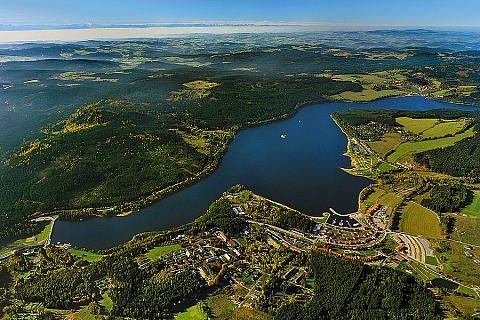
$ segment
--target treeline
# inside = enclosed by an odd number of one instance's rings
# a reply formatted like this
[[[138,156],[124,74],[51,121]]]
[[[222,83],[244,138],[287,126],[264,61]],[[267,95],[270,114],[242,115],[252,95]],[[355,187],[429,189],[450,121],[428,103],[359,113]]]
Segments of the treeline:
[[[318,253],[314,253],[311,258],[312,268],[315,279],[314,289],[315,293],[314,297],[304,305],[298,302],[289,303],[278,309],[274,319],[288,320],[299,319],[374,319],[378,320],[385,319],[442,319],[441,313],[432,293],[427,290],[410,275],[389,268],[373,267],[357,262],[345,260],[328,255]]]
[[[473,198],[473,194],[465,185],[461,184],[442,184],[440,185],[435,185],[431,190],[429,198],[423,199],[421,203],[422,205],[431,209],[439,213],[460,211],[461,208],[467,205],[471,202]]]

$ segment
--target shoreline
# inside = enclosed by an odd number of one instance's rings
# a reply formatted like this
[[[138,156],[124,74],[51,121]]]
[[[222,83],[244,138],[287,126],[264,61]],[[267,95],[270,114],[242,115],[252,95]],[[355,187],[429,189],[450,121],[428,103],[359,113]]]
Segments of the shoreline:
[[[114,216],[118,216],[122,217],[137,213],[143,209],[154,205],[166,197],[177,192],[181,191],[194,184],[200,181],[217,170],[232,141],[238,132],[246,129],[264,125],[273,122],[288,119],[294,116],[302,108],[318,104],[343,103],[351,104],[353,108],[358,103],[364,104],[389,99],[398,99],[412,97],[419,97],[428,100],[444,103],[450,103],[432,99],[419,95],[400,96],[374,99],[372,101],[360,102],[342,101],[326,98],[318,100],[311,100],[302,102],[296,104],[292,111],[273,118],[254,123],[250,123],[240,127],[231,127],[232,134],[225,142],[224,147],[217,151],[211,162],[207,164],[206,168],[197,175],[188,179],[154,192],[147,197],[106,207],[83,208],[73,209],[58,210],[51,212],[37,213],[34,217],[48,216],[59,214],[61,220],[80,221],[86,219],[99,217],[106,218]],[[348,154],[351,142],[348,135],[338,123],[334,120],[335,124],[347,138],[347,151],[343,154],[351,159],[353,158]],[[353,173],[350,169],[340,168],[344,171],[352,175],[369,179],[373,182],[369,185],[373,184],[377,181],[369,177]],[[95,211],[95,214],[83,212],[90,209]],[[461,107],[461,104],[454,104]],[[358,196],[360,197],[361,191]]]
[[[137,213],[143,209],[154,205],[168,196],[181,191],[199,182],[204,178],[217,170],[224,156],[228,150],[230,143],[235,137],[237,133],[243,130],[260,126],[277,121],[285,120],[291,118],[302,108],[317,104],[341,103],[356,104],[366,104],[377,101],[389,99],[393,99],[413,97],[419,97],[436,102],[454,104],[460,106],[466,106],[468,105],[441,101],[420,95],[402,95],[398,96],[385,97],[364,101],[355,102],[344,100],[338,100],[327,97],[321,100],[311,100],[297,103],[291,112],[275,117],[255,123],[248,123],[242,127],[236,126],[232,127],[232,136],[226,141],[226,145],[214,155],[215,157],[212,162],[206,164],[206,168],[198,173],[195,177],[192,177],[151,193],[143,198],[103,207],[96,207],[74,208],[38,213],[33,216],[36,217],[59,215],[61,219],[65,219],[73,221],[78,221],[95,217],[106,218],[116,216],[125,217]],[[349,153],[350,144],[351,144],[349,136],[337,122],[332,118],[336,125],[347,138],[347,151],[343,154],[353,160]],[[350,172],[355,166],[352,161],[352,168],[339,168],[352,175],[369,179],[376,182],[370,177]],[[95,213],[82,213],[82,211],[89,211],[95,211]],[[117,206],[122,208],[115,209]]]

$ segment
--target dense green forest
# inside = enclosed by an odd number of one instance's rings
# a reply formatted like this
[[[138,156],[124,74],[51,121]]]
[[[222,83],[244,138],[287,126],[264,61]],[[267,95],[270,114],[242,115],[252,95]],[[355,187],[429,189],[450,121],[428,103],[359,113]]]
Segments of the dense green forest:
[[[311,257],[311,261],[315,280],[315,296],[306,305],[295,302],[282,306],[277,312],[275,319],[373,319],[441,319],[439,307],[435,301],[433,294],[426,289],[411,276],[401,272],[386,268],[367,266],[360,262],[349,261],[323,254],[314,253]]]
[[[468,188],[463,185],[459,184],[444,184],[442,185],[437,185],[433,187],[428,198],[422,200],[422,205],[426,206],[436,212],[453,212],[458,211],[472,201],[472,192]]]

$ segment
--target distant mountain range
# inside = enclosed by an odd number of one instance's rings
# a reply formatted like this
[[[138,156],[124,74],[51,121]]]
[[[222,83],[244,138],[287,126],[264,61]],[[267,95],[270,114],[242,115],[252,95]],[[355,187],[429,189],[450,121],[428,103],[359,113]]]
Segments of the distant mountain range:
[[[156,23],[134,24],[91,24],[83,23],[81,24],[57,25],[18,25],[0,24],[0,31],[38,30],[59,30],[82,29],[109,28],[141,28],[164,27],[172,28],[181,27],[233,27],[256,26],[299,26],[298,24],[266,23]]]

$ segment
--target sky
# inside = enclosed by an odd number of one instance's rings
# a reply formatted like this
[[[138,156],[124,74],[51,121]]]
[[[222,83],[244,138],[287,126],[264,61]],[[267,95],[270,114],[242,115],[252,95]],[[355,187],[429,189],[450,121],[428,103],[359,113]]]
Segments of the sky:
[[[453,26],[480,27],[480,0],[279,0],[0,0],[0,24],[9,25],[59,25],[85,23],[102,24],[131,24],[181,22],[290,22],[315,23],[323,25],[360,26]]]

